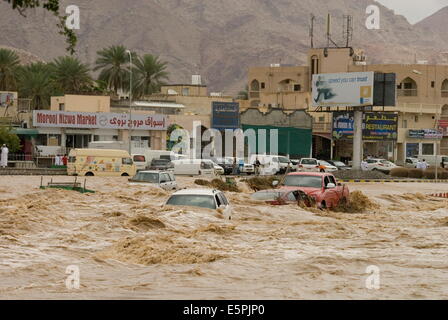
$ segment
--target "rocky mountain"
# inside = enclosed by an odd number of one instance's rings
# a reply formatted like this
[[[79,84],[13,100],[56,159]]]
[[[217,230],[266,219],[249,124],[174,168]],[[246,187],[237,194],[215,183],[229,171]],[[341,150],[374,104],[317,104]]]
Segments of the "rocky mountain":
[[[337,43],[343,45],[342,33],[343,15],[353,15],[354,22],[353,47],[364,48],[371,63],[413,63],[417,54],[419,60],[438,60],[438,53],[448,45],[448,38],[444,32],[428,32],[425,28],[444,25],[437,19],[437,14],[415,26],[410,25],[405,18],[371,0],[273,0],[127,0],[62,0],[62,10],[71,3],[79,6],[81,19],[77,54],[81,59],[93,65],[98,49],[116,44],[122,44],[139,53],[150,52],[169,62],[170,79],[171,83],[190,82],[191,74],[200,73],[211,90],[234,94],[244,87],[248,67],[273,63],[292,64],[304,64],[309,46],[309,23],[311,14],[316,15],[315,46],[324,46],[326,42],[324,34],[326,14],[330,12],[333,18],[333,40]],[[0,20],[0,44],[25,50],[47,61],[66,53],[64,40],[54,28],[56,21],[52,15],[39,9],[28,11],[26,19],[11,10],[4,1],[0,1],[0,10],[3,14]],[[380,30],[370,30],[365,27],[366,9],[372,3],[380,8]]]

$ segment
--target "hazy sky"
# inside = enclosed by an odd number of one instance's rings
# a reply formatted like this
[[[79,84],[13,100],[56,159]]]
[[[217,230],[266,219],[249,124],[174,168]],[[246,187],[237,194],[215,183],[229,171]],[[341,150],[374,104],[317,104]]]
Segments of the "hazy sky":
[[[380,3],[389,8],[394,10],[396,14],[400,14],[405,16],[411,24],[413,24],[429,16],[445,6],[448,6],[448,0],[374,0]]]

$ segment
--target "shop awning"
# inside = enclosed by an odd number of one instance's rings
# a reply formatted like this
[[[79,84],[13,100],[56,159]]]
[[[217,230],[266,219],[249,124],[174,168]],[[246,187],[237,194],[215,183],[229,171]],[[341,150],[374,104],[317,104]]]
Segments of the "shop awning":
[[[17,135],[33,136],[37,136],[39,134],[38,130],[34,129],[17,128],[13,128],[11,132],[16,134]]]

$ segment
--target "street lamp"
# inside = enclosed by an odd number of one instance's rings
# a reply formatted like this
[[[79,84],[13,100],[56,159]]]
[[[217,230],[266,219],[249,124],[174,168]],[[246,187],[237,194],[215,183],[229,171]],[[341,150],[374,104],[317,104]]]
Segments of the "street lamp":
[[[129,147],[129,153],[130,155],[132,150],[131,147],[131,143],[132,141],[131,136],[132,130],[131,132],[132,124],[132,54],[130,50],[126,50],[126,52],[129,56],[129,66],[130,78],[129,97],[129,116],[130,124],[128,129],[128,133],[129,139],[128,137]]]

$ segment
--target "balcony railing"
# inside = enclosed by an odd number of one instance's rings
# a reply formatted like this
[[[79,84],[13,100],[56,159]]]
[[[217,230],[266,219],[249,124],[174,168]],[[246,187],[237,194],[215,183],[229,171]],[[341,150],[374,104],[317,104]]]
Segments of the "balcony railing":
[[[397,95],[400,96],[417,96],[418,94],[418,93],[417,89],[397,89]]]

